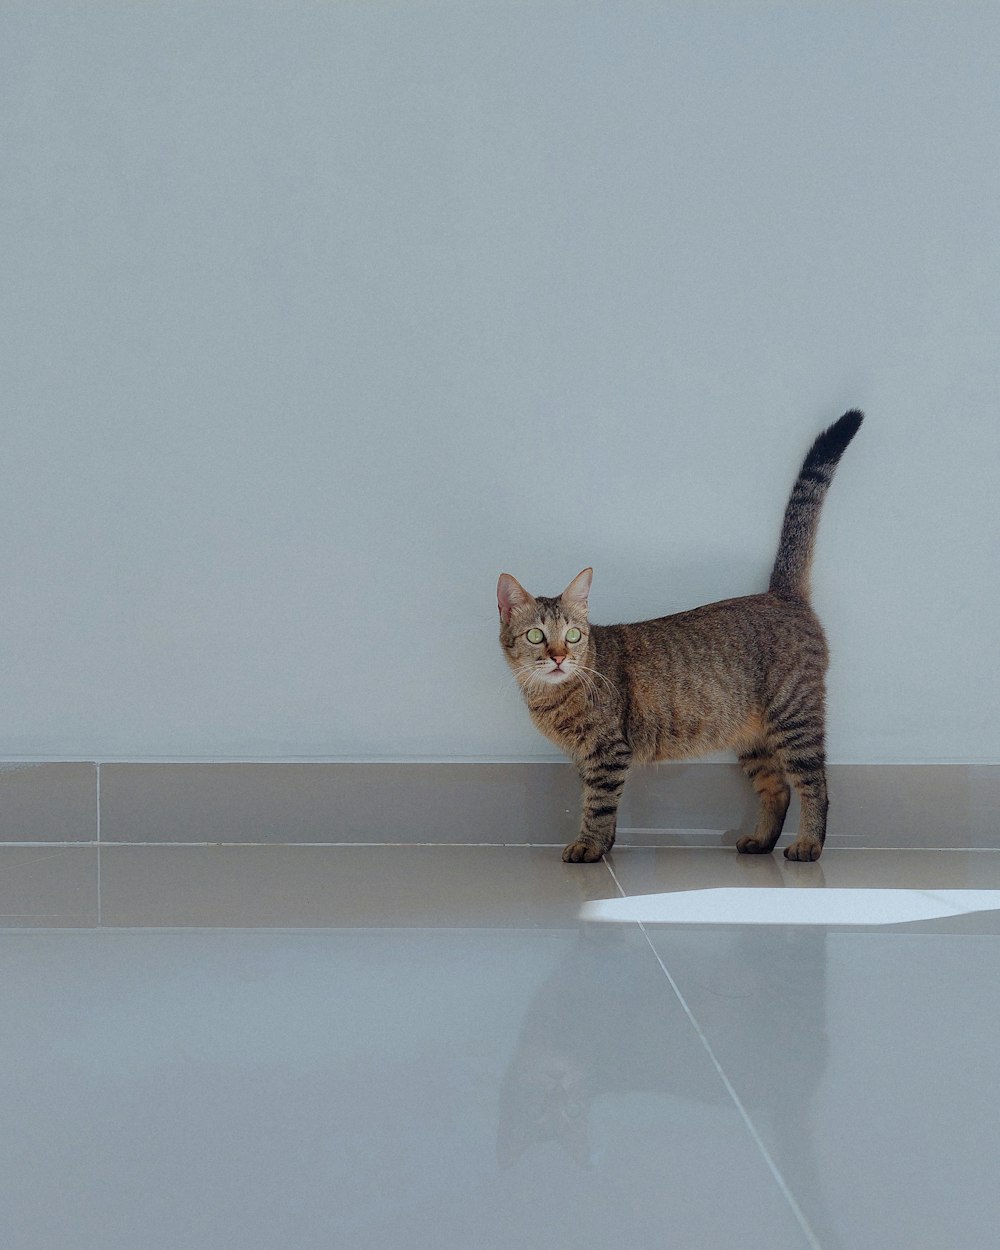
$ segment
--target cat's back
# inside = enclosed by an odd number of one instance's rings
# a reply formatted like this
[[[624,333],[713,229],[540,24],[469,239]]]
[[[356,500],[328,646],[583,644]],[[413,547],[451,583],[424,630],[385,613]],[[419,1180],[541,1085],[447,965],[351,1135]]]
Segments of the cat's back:
[[[774,643],[785,644],[792,638],[822,638],[822,627],[810,605],[803,600],[788,599],[767,592],[717,601],[672,614],[641,621],[592,627],[596,643],[626,659],[633,656],[640,657],[649,651],[678,648],[689,654],[749,649],[758,654],[769,651]]]

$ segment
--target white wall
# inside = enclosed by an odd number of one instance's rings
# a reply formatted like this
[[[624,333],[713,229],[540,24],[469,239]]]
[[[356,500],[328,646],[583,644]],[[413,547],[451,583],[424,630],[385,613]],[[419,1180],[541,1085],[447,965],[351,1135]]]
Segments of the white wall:
[[[1000,464],[998,63],[1000,8],[980,4],[832,5],[474,2],[37,4],[6,5],[0,30],[3,440],[0,449],[0,757],[534,757],[554,754],[532,731],[496,646],[494,584],[504,568],[541,593],[555,593],[587,563],[596,567],[591,613],[598,622],[655,615],[764,586],[791,480],[812,435],[851,405],[870,414],[827,500],[814,591],[832,643],[830,756],[837,761],[1000,760],[997,646]]]

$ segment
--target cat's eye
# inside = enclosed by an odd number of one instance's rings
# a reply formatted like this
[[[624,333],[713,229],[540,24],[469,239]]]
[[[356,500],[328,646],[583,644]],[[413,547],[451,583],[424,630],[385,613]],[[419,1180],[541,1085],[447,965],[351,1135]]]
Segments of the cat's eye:
[[[582,636],[581,632],[577,627],[572,627],[566,631],[565,638],[566,642],[571,644],[579,642]]]
[[[534,644],[538,644],[544,641],[544,634],[542,630],[537,627],[527,630],[526,637],[528,642]]]

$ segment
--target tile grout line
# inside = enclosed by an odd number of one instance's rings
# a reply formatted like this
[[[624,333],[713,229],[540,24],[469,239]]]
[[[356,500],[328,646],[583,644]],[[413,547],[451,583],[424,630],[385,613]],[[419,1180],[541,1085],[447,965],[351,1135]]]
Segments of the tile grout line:
[[[184,841],[151,839],[106,841],[101,837],[100,811],[98,806],[98,830],[95,839],[0,839],[0,848],[35,847],[77,848],[102,846],[273,847],[350,847],[395,848],[414,847],[520,849],[561,849],[565,843],[528,842],[386,841],[336,841],[327,839],[320,841],[285,841],[278,839],[263,841],[222,840],[209,838],[196,841]],[[1000,846],[980,847],[859,846],[840,847],[828,845],[823,854],[849,852],[857,854],[873,852],[899,853],[1000,855]],[[619,850],[708,851],[731,854],[733,847],[683,844],[659,845],[618,842]]]
[[[135,841],[123,840],[89,840],[75,839],[59,841],[49,840],[0,840],[0,847],[54,847],[74,849],[99,846],[112,847],[229,847],[294,848],[298,847],[321,848],[362,848],[367,847],[379,849],[424,848],[542,849],[547,850],[561,849],[565,843],[457,842],[423,842],[419,841],[389,842],[361,841],[357,842],[323,841],[296,841],[288,842],[279,840],[257,841],[219,840],[204,839],[197,841],[163,840],[144,839]]]
[[[821,1245],[759,1133],[681,991],[653,944],[642,921],[636,922],[669,984],[730,1096],[752,1139],[760,1152],[780,1191],[812,1250],[823,1250]],[[605,859],[607,867],[622,898],[627,896],[610,863]]]
[[[98,927],[102,927],[102,891],[101,868],[101,841],[101,765],[99,761],[95,763],[96,771],[97,824],[96,834],[97,880],[97,921]]]

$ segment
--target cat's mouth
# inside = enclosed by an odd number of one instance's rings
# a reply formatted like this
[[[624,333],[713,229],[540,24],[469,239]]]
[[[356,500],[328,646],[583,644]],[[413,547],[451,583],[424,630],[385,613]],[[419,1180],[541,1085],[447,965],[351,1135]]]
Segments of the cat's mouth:
[[[543,670],[542,677],[550,681],[558,682],[573,675],[572,670],[554,664],[553,666]]]

